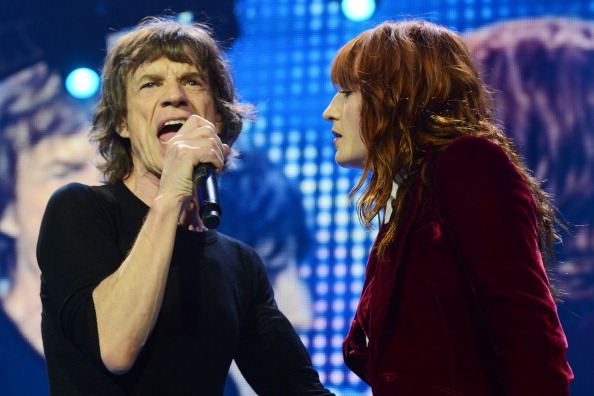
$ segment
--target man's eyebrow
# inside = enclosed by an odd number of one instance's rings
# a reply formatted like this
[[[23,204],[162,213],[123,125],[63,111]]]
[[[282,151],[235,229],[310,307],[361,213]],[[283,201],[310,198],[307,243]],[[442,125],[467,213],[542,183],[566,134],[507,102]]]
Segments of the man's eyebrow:
[[[197,79],[202,82],[206,82],[208,81],[206,73],[202,73],[197,71],[188,71],[190,72],[183,73],[180,78],[182,79]],[[164,78],[161,74],[152,72],[148,72],[139,75],[134,78],[135,81],[139,81],[150,80],[158,81],[164,79]]]
[[[146,72],[148,73],[143,73],[139,75],[138,75],[133,79],[134,81],[153,80],[162,80],[163,78],[164,77],[160,74],[156,73],[150,73]]]
[[[202,73],[198,71],[193,71],[191,72],[183,73],[181,77],[182,79],[186,79],[191,78],[200,80],[201,82],[205,82],[208,80],[206,76],[206,73]]]

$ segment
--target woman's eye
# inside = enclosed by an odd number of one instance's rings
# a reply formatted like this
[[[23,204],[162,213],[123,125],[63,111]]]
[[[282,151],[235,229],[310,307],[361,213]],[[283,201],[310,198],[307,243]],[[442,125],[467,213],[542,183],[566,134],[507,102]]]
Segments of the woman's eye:
[[[338,92],[342,94],[343,94],[345,98],[349,98],[347,97],[353,92],[349,90],[342,90]]]
[[[146,83],[141,86],[141,88],[153,88],[156,84],[153,82],[148,82],[150,83]]]

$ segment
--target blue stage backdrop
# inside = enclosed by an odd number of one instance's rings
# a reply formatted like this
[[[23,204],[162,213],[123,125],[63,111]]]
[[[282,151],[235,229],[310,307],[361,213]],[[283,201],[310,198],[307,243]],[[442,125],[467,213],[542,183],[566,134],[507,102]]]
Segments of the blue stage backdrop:
[[[375,231],[365,232],[360,225],[353,205],[345,197],[360,175],[358,171],[346,170],[334,164],[331,125],[320,116],[336,90],[329,81],[330,64],[337,49],[360,32],[386,19],[425,18],[452,28],[465,36],[483,68],[485,78],[496,93],[498,117],[518,144],[529,165],[545,182],[546,189],[555,195],[558,205],[572,224],[585,226],[572,228],[574,236],[568,236],[558,255],[563,262],[557,270],[557,286],[564,301],[558,307],[570,344],[569,358],[576,375],[572,395],[594,395],[591,336],[594,332],[593,264],[594,260],[594,205],[592,183],[594,124],[592,116],[593,105],[585,103],[585,96],[593,93],[594,53],[590,47],[594,41],[585,29],[593,29],[594,2],[579,0],[561,2],[553,0],[476,0],[380,1],[374,17],[366,22],[352,22],[343,17],[339,1],[269,1],[245,0],[236,4],[242,34],[230,52],[239,90],[245,99],[259,105],[260,118],[247,127],[240,143],[247,151],[254,148],[267,151],[269,159],[284,169],[285,175],[300,185],[308,223],[315,237],[315,250],[299,267],[300,275],[308,281],[313,295],[313,322],[304,339],[325,384],[342,394],[365,394],[367,387],[343,366],[341,343],[350,325],[361,289],[367,253],[375,235]],[[549,109],[541,109],[539,129],[530,131],[513,120],[514,104],[505,93],[523,89],[512,80],[498,79],[489,62],[498,63],[484,54],[498,55],[510,74],[516,69],[527,68],[520,76],[542,85],[540,92],[551,95]],[[571,166],[553,162],[552,157],[569,162],[582,161],[574,166],[590,177],[577,178],[573,187],[554,181],[566,178]],[[526,47],[510,49],[515,43],[509,38],[526,36]],[[539,118],[527,104],[525,118]],[[563,155],[550,148],[556,145],[566,147]],[[535,92],[524,92],[527,101],[534,101]],[[552,42],[531,42],[531,37],[540,37]],[[572,83],[566,73],[583,81]],[[566,30],[554,36],[549,30]],[[575,122],[562,122],[563,118],[575,118]],[[554,40],[561,49],[543,49],[554,46]],[[531,78],[536,73],[544,74],[540,79]],[[508,46],[510,51],[492,50]],[[577,191],[570,199],[567,190]],[[563,87],[566,98],[559,99]],[[503,33],[494,32],[501,24]],[[541,55],[547,64],[538,63]],[[567,68],[555,67],[568,62]],[[527,59],[533,53],[535,60]]]
[[[224,212],[221,230],[254,245],[265,259],[280,306],[298,330],[325,385],[340,396],[371,395],[368,386],[346,368],[342,358],[341,345],[355,311],[363,282],[367,255],[375,236],[375,231],[361,228],[353,202],[346,197],[361,173],[335,165],[330,122],[322,120],[322,113],[336,91],[329,79],[330,65],[336,51],[352,37],[384,20],[425,18],[462,33],[495,95],[498,118],[535,174],[541,179],[570,224],[573,235],[564,235],[565,243],[557,248],[560,262],[554,272],[554,282],[560,296],[559,313],[569,340],[569,359],[576,376],[572,389],[572,396],[594,396],[594,342],[594,202],[594,102],[594,0],[379,0],[373,18],[357,23],[343,17],[339,0],[240,0],[235,2],[238,36],[227,53],[233,67],[237,89],[243,100],[257,105],[259,117],[248,123],[236,146],[244,153],[243,162],[220,179],[224,206],[234,208]],[[45,394],[43,388],[19,387],[18,382],[43,382],[41,367],[33,348],[16,348],[13,340],[12,356],[0,348],[0,395]],[[8,261],[15,261],[14,235],[4,223],[11,219],[7,203],[19,197],[3,186],[0,226],[4,281],[0,280],[0,295],[9,298],[11,287]],[[18,71],[4,77],[2,89],[24,83],[35,87],[37,79],[49,79],[40,65],[32,75],[18,77]],[[36,331],[25,332],[11,325],[4,312],[0,317],[0,338],[34,339]],[[9,172],[17,155],[1,148],[0,169],[15,184],[17,176]],[[0,143],[15,138],[15,125],[0,113]],[[11,113],[15,98],[0,91],[0,111]],[[35,366],[30,377],[8,374],[14,367],[30,363]],[[232,369],[235,394],[251,395],[238,374]],[[93,99],[71,105],[82,106],[86,118]],[[72,140],[72,149],[82,152],[88,147]],[[11,382],[14,389],[4,394],[2,384]],[[57,170],[53,182],[67,180]],[[37,290],[31,291],[31,299],[37,299]],[[39,115],[43,108],[31,107]]]

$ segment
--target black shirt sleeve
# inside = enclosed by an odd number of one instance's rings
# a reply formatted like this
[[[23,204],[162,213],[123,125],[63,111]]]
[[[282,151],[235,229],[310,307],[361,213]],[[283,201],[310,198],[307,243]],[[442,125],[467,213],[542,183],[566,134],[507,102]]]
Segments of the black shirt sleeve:
[[[253,310],[248,316],[242,330],[240,346],[235,359],[243,375],[257,393],[264,396],[315,395],[332,395],[320,382],[318,374],[313,368],[309,354],[289,321],[279,310],[274,299],[273,292],[264,265],[254,252],[256,263],[255,270],[256,272],[252,278],[256,292]]]
[[[41,226],[37,249],[38,262],[42,273],[41,297],[44,308],[42,327],[44,331],[44,344],[51,343],[52,333],[59,331],[85,356],[101,366],[95,311],[92,296],[92,292],[99,283],[117,269],[124,257],[114,235],[117,236],[113,213],[109,213],[111,206],[105,204],[105,197],[100,196],[90,187],[79,184],[70,184],[58,190],[49,200]]]

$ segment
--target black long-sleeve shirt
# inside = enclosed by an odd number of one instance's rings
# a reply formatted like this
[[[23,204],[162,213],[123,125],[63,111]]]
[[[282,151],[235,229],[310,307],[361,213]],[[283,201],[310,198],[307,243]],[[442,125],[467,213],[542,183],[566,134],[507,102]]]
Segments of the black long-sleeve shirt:
[[[221,395],[230,363],[234,359],[253,388],[262,395],[330,395],[321,384],[307,352],[288,320],[277,308],[264,266],[257,254],[248,246],[214,231],[194,232],[178,227],[163,303],[156,325],[132,369],[124,375],[112,375],[101,362],[92,292],[99,283],[117,269],[134,243],[149,208],[126,188],[123,183],[96,187],[71,184],[57,191],[49,201],[40,231],[37,255],[42,274],[41,296],[43,305],[42,330],[51,391],[55,395]]]

